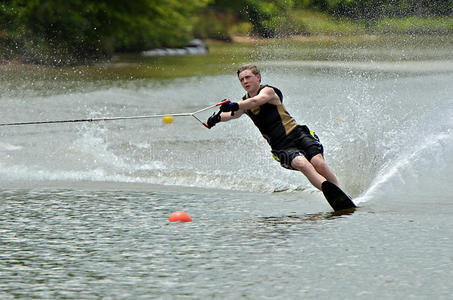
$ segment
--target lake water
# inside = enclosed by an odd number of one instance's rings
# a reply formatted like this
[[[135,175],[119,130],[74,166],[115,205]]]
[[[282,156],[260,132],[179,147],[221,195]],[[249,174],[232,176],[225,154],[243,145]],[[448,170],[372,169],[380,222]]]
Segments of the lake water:
[[[297,121],[315,130],[325,147],[325,157],[346,191],[352,195],[359,208],[352,214],[334,215],[320,192],[314,189],[301,174],[283,169],[272,159],[267,144],[247,117],[219,124],[209,131],[192,117],[177,117],[172,124],[163,124],[160,118],[139,120],[0,127],[0,298],[5,299],[24,298],[119,299],[450,299],[453,295],[453,187],[449,181],[453,164],[453,58],[449,49],[408,47],[377,49],[312,49],[313,53],[332,57],[327,59],[307,58],[290,59],[297,48],[281,49],[275,44],[268,47],[261,45],[252,59],[262,68],[263,81],[283,90],[285,106]],[[8,71],[1,69],[0,123],[192,112],[227,98],[239,99],[243,92],[233,70],[238,64],[233,56],[229,71],[211,75],[166,79],[141,78],[119,79],[61,80],[61,70],[46,70],[42,78],[33,70]],[[184,210],[193,217],[192,223],[169,223],[167,217],[176,210]],[[199,114],[204,121],[215,110]],[[85,69],[72,68],[75,74]],[[136,68],[150,68],[148,63]]]

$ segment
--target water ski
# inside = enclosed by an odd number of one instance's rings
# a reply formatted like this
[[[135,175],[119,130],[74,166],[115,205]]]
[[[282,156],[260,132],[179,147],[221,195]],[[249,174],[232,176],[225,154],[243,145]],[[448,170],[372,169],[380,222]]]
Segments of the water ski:
[[[356,205],[352,201],[350,197],[345,193],[336,185],[328,181],[322,182],[322,190],[325,197],[331,206],[335,210],[333,211],[338,211],[348,209],[356,208]]]

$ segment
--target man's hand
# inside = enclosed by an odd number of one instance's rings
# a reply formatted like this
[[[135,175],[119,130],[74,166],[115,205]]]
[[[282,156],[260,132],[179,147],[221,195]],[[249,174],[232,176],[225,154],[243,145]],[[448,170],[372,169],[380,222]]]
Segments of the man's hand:
[[[228,102],[230,103],[225,103],[220,106],[220,111],[225,112],[230,112],[231,110],[231,115],[233,116],[235,111],[239,110],[239,104],[236,102]]]
[[[221,121],[220,111],[219,113],[215,113],[210,117],[208,118],[207,123],[208,127],[211,128]]]

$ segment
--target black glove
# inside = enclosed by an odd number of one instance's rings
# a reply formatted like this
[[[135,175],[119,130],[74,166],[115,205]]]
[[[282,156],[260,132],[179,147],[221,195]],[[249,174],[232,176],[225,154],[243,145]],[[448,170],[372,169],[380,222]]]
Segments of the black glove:
[[[239,110],[239,106],[237,102],[228,102],[230,103],[225,103],[220,106],[220,111],[225,112],[230,112],[231,110],[231,115],[233,116],[235,111]]]
[[[208,118],[207,123],[208,127],[211,128],[221,121],[221,119],[220,112],[216,113],[213,114],[213,115]]]

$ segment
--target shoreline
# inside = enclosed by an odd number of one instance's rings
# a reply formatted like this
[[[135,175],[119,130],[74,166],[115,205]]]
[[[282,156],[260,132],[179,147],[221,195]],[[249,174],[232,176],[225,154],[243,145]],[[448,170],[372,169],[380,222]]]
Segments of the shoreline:
[[[359,43],[378,42],[382,40],[400,38],[403,40],[421,39],[425,38],[430,39],[434,39],[451,38],[453,43],[453,33],[438,34],[434,35],[426,33],[418,33],[414,34],[408,33],[366,33],[326,34],[321,33],[317,34],[312,34],[308,35],[300,34],[282,37],[266,38],[253,35],[231,35],[231,41],[208,39],[202,40],[208,47],[213,44],[236,45],[259,45],[274,44],[280,42],[292,42],[304,44],[317,43]],[[111,61],[113,57],[120,55],[131,55],[143,53],[159,49],[151,49],[138,52],[115,52],[110,59],[99,60],[95,60],[90,64],[62,65],[43,64],[26,62],[18,57],[0,60],[0,70],[5,70],[19,66],[28,66],[63,67],[75,67],[100,64]],[[180,56],[188,56],[191,54],[183,55],[176,53]],[[198,54],[202,56],[209,52]],[[177,56],[175,55],[166,55],[169,56]]]
[[[238,35],[232,36],[232,43],[245,44],[251,44],[256,43],[261,44],[272,43],[276,41],[290,41],[305,42],[309,43],[314,42],[319,42],[345,40],[368,41],[374,41],[378,39],[382,35],[378,34],[325,34],[303,35],[302,34],[285,37],[277,38],[264,38],[251,35],[244,36]]]
[[[39,80],[50,77],[67,82],[77,82],[81,80],[123,80],[153,78],[158,79],[169,79],[192,76],[221,74],[224,70],[230,70],[234,64],[262,58],[263,53],[267,53],[267,60],[284,56],[293,60],[308,61],[385,61],[383,62],[449,60],[453,60],[453,34],[445,35],[433,35],[419,34],[415,35],[401,34],[356,34],[334,35],[317,34],[319,35],[297,35],[280,38],[261,38],[251,35],[242,36],[238,35],[234,36],[231,42],[209,39],[203,40],[210,51],[201,55],[189,55],[143,56],[140,52],[128,53],[115,53],[113,58],[95,61],[90,64],[70,65],[57,65],[33,63],[14,58],[14,59],[0,61],[0,80],[9,82],[13,77],[19,80],[25,73],[28,80]]]

